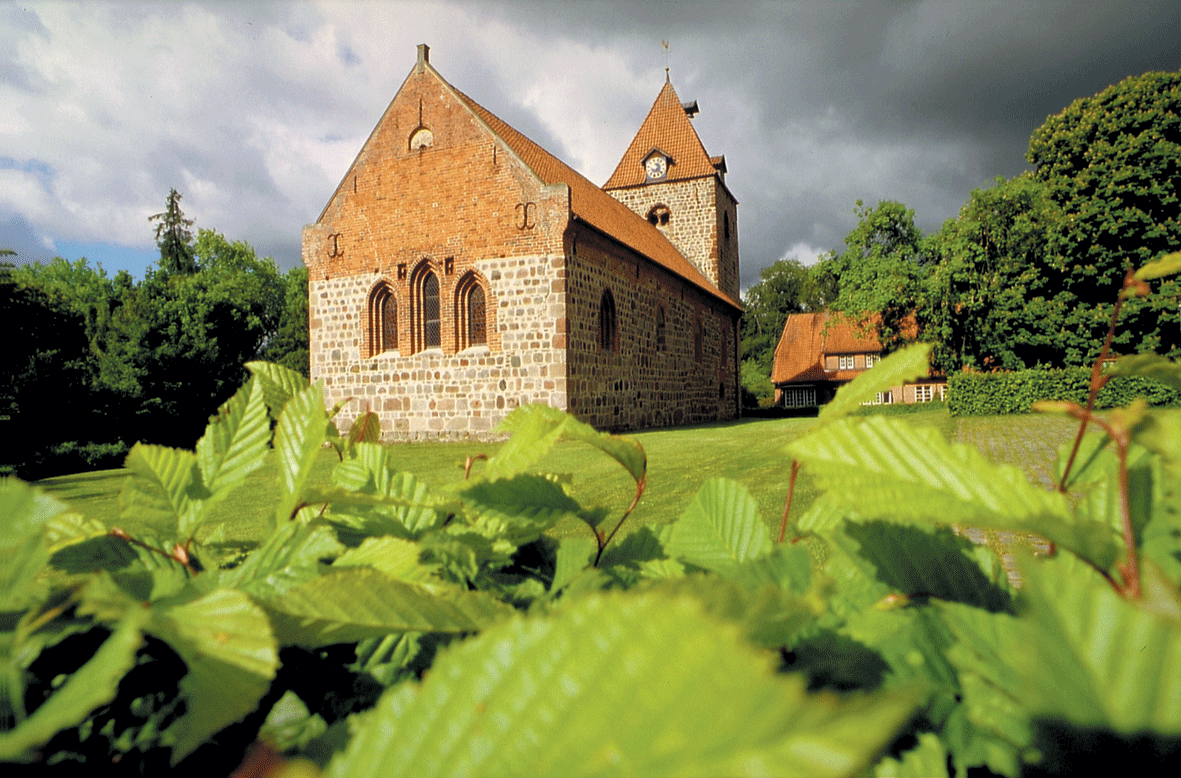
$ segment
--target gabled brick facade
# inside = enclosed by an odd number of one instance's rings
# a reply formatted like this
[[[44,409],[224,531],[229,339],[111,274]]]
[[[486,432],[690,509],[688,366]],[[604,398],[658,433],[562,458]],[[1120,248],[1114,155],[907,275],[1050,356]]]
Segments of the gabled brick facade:
[[[317,221],[303,229],[303,260],[308,265],[312,379],[323,381],[328,405],[353,396],[337,421],[342,427],[366,408],[379,414],[385,440],[487,438],[509,410],[523,403],[540,402],[561,408],[600,428],[622,430],[727,419],[739,414],[736,203],[721,181],[725,164],[711,165],[706,175],[663,183],[662,202],[676,203],[677,226],[699,221],[701,236],[671,242],[662,229],[600,189],[447,83],[429,63],[428,49],[421,45],[417,62]],[[687,257],[674,244],[694,246]],[[679,205],[693,197],[696,210]],[[711,189],[712,201],[696,193]]]

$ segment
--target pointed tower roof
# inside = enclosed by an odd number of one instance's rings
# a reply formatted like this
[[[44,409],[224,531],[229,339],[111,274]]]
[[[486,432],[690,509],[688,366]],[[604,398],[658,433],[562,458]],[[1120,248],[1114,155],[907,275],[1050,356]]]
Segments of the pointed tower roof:
[[[687,107],[682,104],[670,82],[666,81],[650,111],[612,175],[602,187],[606,190],[642,185],[648,183],[643,164],[653,150],[658,150],[669,157],[672,163],[666,176],[662,181],[688,180],[718,175],[718,167],[707,153],[690,121],[689,110],[696,112],[696,102]]]

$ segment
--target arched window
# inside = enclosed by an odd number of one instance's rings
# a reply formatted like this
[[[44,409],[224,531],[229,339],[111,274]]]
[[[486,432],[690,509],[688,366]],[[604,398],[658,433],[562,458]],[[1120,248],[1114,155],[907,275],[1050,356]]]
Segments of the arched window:
[[[374,288],[370,294],[368,309],[368,324],[367,339],[369,356],[375,356],[398,348],[397,315],[397,301],[388,283],[381,281]]]
[[[457,287],[456,298],[456,314],[455,318],[457,341],[460,349],[488,344],[488,311],[485,290],[475,273],[468,273],[461,280]]]
[[[671,212],[668,206],[663,204],[657,204],[650,209],[647,214],[647,220],[655,226],[661,227],[669,225],[671,217]]]
[[[422,339],[424,348],[433,348],[441,346],[440,307],[439,282],[435,274],[428,271],[424,276],[421,283],[422,321]]]
[[[601,297],[599,313],[599,337],[598,342],[600,349],[607,351],[618,351],[618,336],[616,310],[612,293],[609,289],[605,289]]]
[[[656,351],[661,354],[667,350],[666,343],[666,320],[664,307],[658,305],[656,311]]]

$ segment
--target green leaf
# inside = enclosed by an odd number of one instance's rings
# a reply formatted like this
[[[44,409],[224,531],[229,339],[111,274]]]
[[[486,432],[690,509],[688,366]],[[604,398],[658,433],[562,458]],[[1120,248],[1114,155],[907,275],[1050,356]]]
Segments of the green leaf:
[[[618,436],[596,430],[590,425],[571,417],[566,423],[562,431],[563,436],[568,439],[584,442],[599,449],[617,461],[632,477],[638,483],[645,481],[647,460],[643,447],[636,441],[625,436]],[[550,406],[540,406],[546,409]]]
[[[929,375],[931,344],[919,343],[902,349],[888,356],[870,370],[859,375],[853,380],[839,389],[834,399],[823,407],[819,415],[819,422],[824,423],[832,422],[859,411],[864,403],[872,402],[879,393],[913,380]]]
[[[228,589],[219,589],[189,603],[173,607],[157,614],[150,629],[169,643],[185,662],[190,672],[181,680],[181,690],[186,702],[186,714],[170,728],[176,737],[172,758],[173,765],[203,743],[209,736],[254,710],[269,687],[279,665],[278,646],[265,613],[242,592]]]
[[[289,522],[279,527],[237,567],[200,576],[198,582],[207,578],[215,581],[217,586],[239,589],[255,597],[263,599],[284,593],[299,584],[319,574],[321,570],[321,560],[339,555],[345,549],[324,525],[310,525],[297,522]]]
[[[355,419],[350,428],[347,438],[347,444],[351,446],[359,443],[379,443],[381,436],[380,419],[377,414],[370,411],[366,411]]]
[[[947,751],[936,735],[928,732],[918,734],[918,745],[902,754],[902,759],[887,758],[877,764],[874,769],[874,778],[947,778]]]
[[[577,536],[572,538],[565,538],[561,540],[557,551],[554,575],[550,588],[550,593],[556,593],[568,584],[576,576],[590,565],[598,549],[598,544],[593,537]]]
[[[831,499],[840,500],[862,517],[961,524],[974,527],[1019,530],[1039,534],[1108,570],[1119,554],[1118,537],[1111,528],[1096,522],[1074,520],[1065,495],[1041,489],[1029,483],[1021,469],[990,463],[975,447],[948,443],[936,430],[913,427],[898,419],[875,417],[863,422],[843,420],[801,437],[788,446],[788,454],[811,466],[814,479],[830,490]]]
[[[1081,727],[1107,727],[1127,733],[1149,730],[1168,735],[1181,735],[1181,624],[1181,620],[1151,610],[1123,598],[1092,570],[1069,559],[1026,561],[1021,569],[1030,606],[1019,654],[1011,658],[1022,671],[1022,697],[1035,715],[1063,718]]]
[[[467,510],[476,517],[473,523],[518,546],[535,540],[565,515],[579,513],[582,507],[566,493],[561,484],[546,476],[529,474],[519,474],[512,477],[491,481],[476,481],[458,492]]]
[[[480,775],[579,776],[858,775],[913,711],[915,697],[907,692],[842,699],[829,695],[808,695],[799,679],[775,675],[765,657],[742,642],[737,627],[707,618],[696,600],[655,595],[588,596],[551,618],[514,619],[444,652],[422,684],[404,684],[387,692],[361,723],[346,751],[332,759],[325,774],[330,777]]]
[[[30,585],[49,560],[49,551],[46,527],[54,517],[66,510],[66,505],[16,478],[1,477],[0,482],[0,612],[20,609],[30,606],[41,599],[41,593],[31,590]]]
[[[523,472],[547,453],[560,437],[583,442],[598,448],[621,464],[637,483],[644,481],[646,470],[646,454],[638,443],[628,438],[600,432],[560,410],[544,404],[531,404],[517,408],[501,422],[498,431],[513,433],[511,437],[489,461],[485,471],[486,478],[503,478]]]
[[[1134,275],[1137,280],[1144,281],[1157,279],[1181,272],[1181,252],[1173,252],[1162,257],[1139,268]]]
[[[1181,364],[1155,354],[1135,354],[1121,357],[1105,370],[1105,374],[1115,376],[1131,376],[1136,375],[1153,379],[1176,390],[1181,391]]]
[[[333,568],[358,567],[370,567],[396,580],[421,586],[430,591],[443,591],[453,588],[436,576],[436,567],[420,563],[421,548],[418,543],[391,536],[367,538],[357,547],[347,551],[334,561]]]
[[[390,461],[390,452],[386,447],[372,443],[357,443],[350,456],[333,470],[332,483],[351,493],[342,493],[339,489],[327,491],[313,490],[307,494],[307,502],[327,502],[330,506],[329,511],[334,519],[371,534],[394,534],[409,538],[417,538],[428,531],[442,525],[448,512],[431,494],[427,484],[410,473],[398,472]]]
[[[764,555],[772,549],[768,529],[758,514],[758,504],[742,484],[728,479],[711,479],[704,484],[679,520],[672,526],[671,535],[664,549],[668,555],[726,575],[734,573],[742,562]]]
[[[203,501],[210,495],[203,484],[196,454],[191,452],[162,446],[137,443],[132,447],[124,466],[133,473],[125,483],[119,496],[120,516],[125,520],[151,524],[159,531],[171,530],[179,538],[191,537],[203,517]]]
[[[980,565],[979,549],[969,540],[956,534],[948,527],[901,525],[877,521],[864,523],[848,523],[832,536],[833,541],[851,555],[867,564],[869,573],[895,591],[911,599],[922,597],[961,602],[993,612],[1012,612],[1012,594],[1005,571],[999,561],[984,549],[993,562],[983,569]]]
[[[264,398],[272,419],[278,420],[288,400],[309,387],[309,380],[298,372],[274,363],[256,361],[246,363],[245,366],[260,383],[264,393]]]
[[[270,428],[260,380],[252,378],[221,408],[195,447],[203,481],[210,493],[209,503],[222,500],[235,488],[241,485],[248,475],[264,463],[270,438]]]
[[[319,449],[324,441],[328,421],[323,402],[320,386],[316,384],[306,388],[288,401],[279,419],[275,435],[275,449],[278,455],[279,483],[280,498],[277,502],[275,517],[276,526],[289,520],[300,501],[302,491]]]
[[[315,647],[405,631],[462,633],[479,630],[511,612],[511,608],[485,594],[452,587],[444,593],[436,593],[421,586],[396,580],[385,574],[367,567],[345,568],[332,570],[265,602],[282,642]]]
[[[64,684],[27,718],[10,731],[0,731],[0,761],[29,761],[37,755],[34,749],[46,742],[60,730],[79,724],[96,708],[115,698],[120,680],[135,664],[136,653],[142,641],[140,629],[146,617],[146,611],[132,612],[123,618],[91,658],[69,677]]]

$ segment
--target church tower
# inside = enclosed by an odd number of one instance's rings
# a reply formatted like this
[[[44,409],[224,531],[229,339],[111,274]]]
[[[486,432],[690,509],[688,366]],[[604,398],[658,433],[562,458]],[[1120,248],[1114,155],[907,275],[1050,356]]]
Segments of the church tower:
[[[736,301],[739,297],[739,269],[736,200],[725,184],[725,157],[709,157],[690,121],[698,111],[696,101],[682,104],[670,82],[666,81],[654,104],[613,174],[603,186],[604,190],[659,229],[688,260],[722,292]]]

